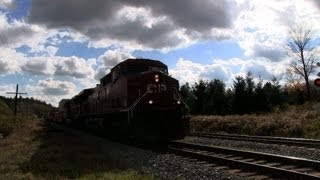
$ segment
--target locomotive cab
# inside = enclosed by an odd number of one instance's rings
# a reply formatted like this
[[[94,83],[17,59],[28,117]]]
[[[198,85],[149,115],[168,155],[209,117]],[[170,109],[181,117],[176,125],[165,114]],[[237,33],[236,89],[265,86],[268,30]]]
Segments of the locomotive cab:
[[[187,108],[180,96],[178,90],[179,84],[177,80],[169,76],[166,66],[151,64],[148,69],[148,70],[127,78],[128,87],[128,97],[132,98],[127,100],[131,105],[130,109],[129,109],[131,121],[134,131],[134,136],[140,136],[138,137],[153,139],[159,137],[165,137],[168,139],[179,139],[185,136],[186,132],[186,120],[185,116],[187,111]]]

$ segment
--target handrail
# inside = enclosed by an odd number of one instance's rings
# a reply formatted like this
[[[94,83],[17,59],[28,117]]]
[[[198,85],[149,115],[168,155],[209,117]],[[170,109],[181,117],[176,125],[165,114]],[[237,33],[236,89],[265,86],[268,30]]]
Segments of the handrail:
[[[146,91],[141,97],[137,98],[137,99],[132,105],[129,109],[129,112],[131,112],[131,117],[133,117],[133,110],[136,106],[142,99],[147,93],[148,95],[148,91]]]
[[[188,106],[183,100],[178,92],[177,88],[175,87],[172,88],[174,89],[176,94],[179,98],[180,100],[185,106],[188,110],[190,113],[190,108]]]

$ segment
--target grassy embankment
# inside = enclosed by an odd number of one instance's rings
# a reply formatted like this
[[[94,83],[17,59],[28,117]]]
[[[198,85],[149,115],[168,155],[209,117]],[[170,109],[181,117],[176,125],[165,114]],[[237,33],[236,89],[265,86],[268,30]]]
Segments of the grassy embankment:
[[[134,170],[126,169],[124,164],[121,163],[121,160],[107,155],[107,154],[100,145],[88,142],[78,137],[70,135],[48,128],[35,117],[30,116],[26,119],[20,116],[14,118],[12,112],[4,103],[0,102],[0,132],[6,136],[0,140],[0,179],[69,179],[73,178],[82,179],[153,179],[152,176],[143,175]]]
[[[232,133],[236,134],[259,135],[275,136],[294,137],[313,138],[320,139],[320,103],[309,103],[299,106],[291,106],[287,107],[283,110],[276,110],[272,113],[267,114],[263,115],[249,115],[217,116],[193,116],[190,121],[190,128],[191,132],[209,132]]]

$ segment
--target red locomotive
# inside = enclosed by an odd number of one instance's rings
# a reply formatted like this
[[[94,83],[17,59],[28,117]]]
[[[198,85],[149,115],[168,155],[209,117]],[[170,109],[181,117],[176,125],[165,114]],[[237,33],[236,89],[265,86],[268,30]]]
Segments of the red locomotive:
[[[162,139],[179,139],[184,137],[188,128],[188,124],[186,116],[187,109],[178,92],[179,82],[175,79],[168,75],[168,70],[166,65],[159,61],[146,59],[129,59],[120,63],[110,70],[112,71],[100,79],[100,83],[95,88],[85,89],[70,100],[62,100],[59,104],[60,111],[63,112],[63,118],[66,123],[88,127],[102,130],[107,133],[114,134],[118,136],[130,136],[139,139],[155,140]]]

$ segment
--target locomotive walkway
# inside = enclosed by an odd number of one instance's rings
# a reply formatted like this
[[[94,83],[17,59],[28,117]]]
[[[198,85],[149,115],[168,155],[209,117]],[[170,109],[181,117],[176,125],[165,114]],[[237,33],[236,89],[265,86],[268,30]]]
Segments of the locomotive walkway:
[[[246,175],[254,179],[258,178],[262,175],[274,178],[302,179],[320,179],[320,161],[317,161],[299,158],[263,153],[239,150],[234,149],[210,146],[175,141],[170,143],[168,150],[169,152],[177,155],[194,159],[208,164],[213,166],[220,165],[227,166],[231,168],[236,168],[235,172],[236,171],[242,171],[247,172]]]

